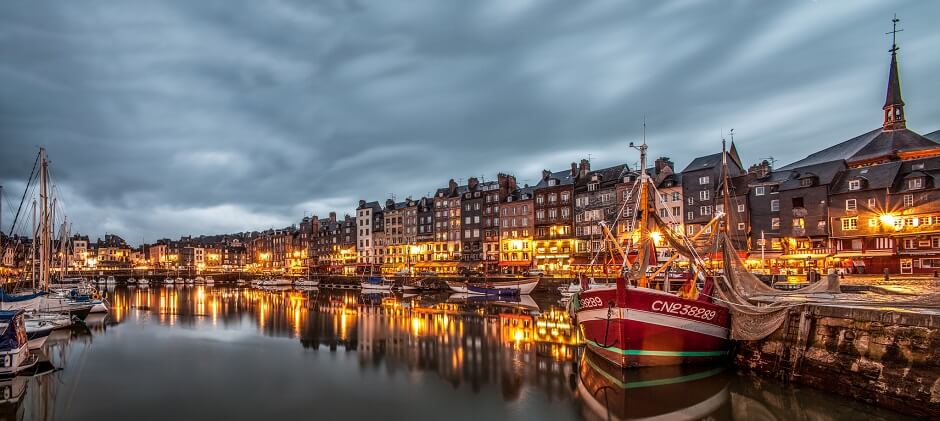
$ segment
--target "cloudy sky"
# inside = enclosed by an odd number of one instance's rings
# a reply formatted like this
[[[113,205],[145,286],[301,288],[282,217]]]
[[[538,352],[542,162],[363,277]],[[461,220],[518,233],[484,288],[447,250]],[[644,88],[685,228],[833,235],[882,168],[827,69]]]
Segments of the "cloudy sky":
[[[17,204],[39,145],[47,146],[60,202],[77,230],[93,237],[115,232],[133,243],[189,233],[221,233],[288,225],[310,214],[351,211],[359,199],[419,197],[455,179],[509,172],[533,184],[544,167],[557,170],[590,155],[594,167],[637,161],[625,144],[641,138],[644,114],[653,155],[669,155],[681,168],[694,157],[719,150],[721,132],[734,127],[738,146],[747,164],[773,155],[780,165],[879,126],[886,82],[891,15],[901,16],[901,70],[909,127],[923,134],[940,129],[940,26],[940,3],[919,1],[680,1],[672,2],[470,1],[179,1],[156,2],[2,2],[0,11],[0,182],[5,188],[2,229],[9,230],[10,203]]]

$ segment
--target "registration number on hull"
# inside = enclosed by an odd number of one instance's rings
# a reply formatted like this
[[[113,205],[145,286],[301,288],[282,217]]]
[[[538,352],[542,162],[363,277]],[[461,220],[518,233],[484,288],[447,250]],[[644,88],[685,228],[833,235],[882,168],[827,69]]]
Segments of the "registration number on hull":
[[[671,302],[660,300],[652,301],[651,308],[653,311],[670,314],[690,317],[709,321],[714,319],[717,315],[716,311],[705,308],[692,305],[675,302]]]

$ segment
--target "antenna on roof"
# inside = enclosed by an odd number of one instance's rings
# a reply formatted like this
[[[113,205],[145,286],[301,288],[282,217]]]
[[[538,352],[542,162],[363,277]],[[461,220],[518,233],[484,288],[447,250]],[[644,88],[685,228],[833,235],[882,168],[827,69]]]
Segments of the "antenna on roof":
[[[734,128],[731,128],[729,132],[730,139],[733,144],[734,138]]]
[[[774,157],[770,156],[766,158],[763,159],[769,162],[771,167],[774,167],[776,161],[777,161]]]

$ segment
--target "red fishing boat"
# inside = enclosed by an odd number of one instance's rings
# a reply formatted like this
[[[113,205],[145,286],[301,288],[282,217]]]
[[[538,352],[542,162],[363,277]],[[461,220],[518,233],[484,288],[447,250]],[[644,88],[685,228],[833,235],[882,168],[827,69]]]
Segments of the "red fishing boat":
[[[612,363],[622,367],[664,366],[702,363],[724,358],[728,354],[731,316],[727,307],[712,301],[711,292],[718,274],[710,272],[692,244],[701,234],[714,232],[720,236],[727,223],[721,225],[724,216],[720,211],[699,234],[688,238],[673,231],[657,214],[654,200],[659,196],[646,171],[642,171],[630,201],[636,204],[635,216],[628,226],[634,229],[623,239],[617,239],[605,223],[601,224],[606,237],[623,257],[624,267],[615,284],[599,287],[582,281],[582,290],[572,298],[570,309],[577,320],[588,348]],[[676,293],[652,288],[653,281],[682,256],[688,259],[692,275]],[[662,265],[656,261],[657,241],[676,252]],[[646,169],[646,143],[635,147],[641,154],[641,168]],[[716,240],[724,252],[729,252],[730,242]],[[727,173],[727,154],[723,152],[723,173]],[[727,202],[727,183],[723,183],[726,189],[724,196]]]

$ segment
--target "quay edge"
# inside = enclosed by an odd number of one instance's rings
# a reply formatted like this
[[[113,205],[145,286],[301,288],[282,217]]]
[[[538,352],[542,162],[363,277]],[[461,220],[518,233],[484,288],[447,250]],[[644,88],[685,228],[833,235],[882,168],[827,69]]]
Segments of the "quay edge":
[[[739,370],[832,392],[909,415],[920,417],[940,417],[940,313],[916,312],[892,308],[869,308],[805,305],[792,309],[786,323],[764,340],[739,342],[734,361]]]

